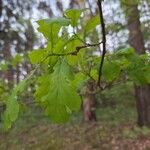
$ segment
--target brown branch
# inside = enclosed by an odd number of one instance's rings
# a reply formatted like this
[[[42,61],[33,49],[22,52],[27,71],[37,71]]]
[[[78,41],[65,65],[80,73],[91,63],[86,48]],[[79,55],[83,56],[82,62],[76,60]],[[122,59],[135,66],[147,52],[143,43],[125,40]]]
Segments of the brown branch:
[[[99,9],[99,14],[101,23],[102,37],[102,41],[103,47],[102,56],[99,69],[99,72],[97,85],[100,87],[101,81],[102,72],[104,61],[105,56],[106,52],[106,33],[104,20],[102,8],[102,0],[98,0],[97,4]]]
[[[51,56],[64,56],[73,55],[77,55],[81,49],[83,49],[89,47],[94,47],[99,45],[104,42],[98,42],[100,43],[93,44],[85,43],[87,44],[82,46],[78,46],[75,48],[77,49],[71,52],[65,53],[51,53],[47,55],[44,60],[45,62],[45,59],[46,59]],[[43,61],[42,60],[42,62],[43,62]]]
[[[76,50],[73,51],[68,53],[51,53],[44,57],[38,64],[35,68],[35,69],[31,71],[29,75],[25,78],[27,81],[33,76],[41,64],[50,57],[53,56],[64,56],[73,55],[77,55],[81,49],[89,47],[92,47],[97,46],[103,42],[99,42],[101,43],[91,44],[86,43],[86,45],[76,47]]]

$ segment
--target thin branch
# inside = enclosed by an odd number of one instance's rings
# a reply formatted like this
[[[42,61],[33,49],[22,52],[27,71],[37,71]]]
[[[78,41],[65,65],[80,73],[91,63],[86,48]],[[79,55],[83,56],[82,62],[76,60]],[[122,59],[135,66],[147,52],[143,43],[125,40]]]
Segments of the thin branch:
[[[73,51],[68,53],[51,53],[44,57],[37,65],[30,73],[25,79],[27,82],[31,77],[32,79],[32,77],[43,62],[49,58],[49,57],[54,56],[64,56],[73,55],[77,55],[81,49],[83,49],[89,47],[94,47],[100,45],[102,42],[94,44],[85,43],[87,44],[85,45],[76,47],[76,50]]]
[[[73,34],[77,37],[77,39],[83,43],[86,49],[86,47],[91,47],[98,46],[104,42],[101,42],[93,44],[87,43],[82,39],[74,32]]]
[[[99,69],[99,73],[97,85],[100,87],[101,81],[102,72],[104,61],[105,56],[106,52],[106,33],[104,20],[102,6],[102,0],[98,0],[98,3],[97,4],[99,9],[99,13],[101,24],[102,36],[102,40],[103,48],[101,61]]]
[[[26,80],[26,82],[30,80],[36,72],[37,70],[43,62],[49,58],[49,57],[54,56],[64,56],[73,55],[77,55],[80,51],[82,49],[89,47],[94,47],[100,45],[102,42],[94,44],[85,43],[85,45],[81,46],[77,46],[75,50],[71,52],[65,53],[51,53],[45,56],[36,66],[30,73],[31,74],[28,74],[26,78],[23,80]]]
[[[104,42],[98,42],[100,43],[93,44],[85,43],[87,44],[82,46],[78,46],[75,48],[77,49],[71,52],[65,53],[52,53],[48,54],[44,60],[51,56],[64,56],[73,55],[77,55],[80,51],[82,49],[89,47],[93,47],[98,46],[102,43]]]

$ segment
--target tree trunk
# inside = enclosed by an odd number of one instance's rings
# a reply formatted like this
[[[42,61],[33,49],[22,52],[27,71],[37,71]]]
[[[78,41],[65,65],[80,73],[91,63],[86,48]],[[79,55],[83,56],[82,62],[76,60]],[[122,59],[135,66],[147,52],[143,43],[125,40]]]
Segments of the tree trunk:
[[[95,107],[96,103],[95,92],[94,93],[95,89],[95,83],[92,81],[88,81],[88,83],[86,85],[84,94],[82,96],[83,102],[82,106],[84,118],[84,121],[88,122],[95,121],[96,121]]]
[[[136,86],[135,84],[135,93],[136,103],[138,115],[138,125],[141,126],[146,126],[150,127],[150,86],[148,85],[143,87],[139,86]]]
[[[4,77],[6,81],[7,79],[8,85],[8,87],[11,88],[13,87],[14,79],[14,71],[12,66],[11,63],[8,67],[8,69],[5,74]],[[6,61],[9,61],[11,57],[10,42],[9,41],[5,41],[5,44],[3,50],[3,56]]]
[[[126,12],[127,19],[129,34],[129,40],[130,44],[135,50],[138,54],[142,54],[145,53],[145,49],[143,36],[141,31],[140,18],[138,7],[138,4],[131,5],[127,4],[129,5],[126,5],[126,10],[129,10],[127,11]],[[141,86],[135,85],[135,95],[137,111],[138,115],[138,119],[137,122],[139,126],[150,126],[150,85]]]

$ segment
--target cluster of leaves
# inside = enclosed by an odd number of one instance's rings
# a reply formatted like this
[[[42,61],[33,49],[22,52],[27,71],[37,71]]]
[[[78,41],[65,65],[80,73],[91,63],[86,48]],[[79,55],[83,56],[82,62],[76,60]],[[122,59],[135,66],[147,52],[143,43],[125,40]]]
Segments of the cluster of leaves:
[[[80,37],[83,37],[93,30],[99,23],[99,17],[92,18],[93,24],[89,19],[85,24],[85,30],[80,34],[75,33],[71,36],[69,32],[68,27],[69,26],[75,31],[80,22],[81,14],[87,9],[79,10],[74,9],[72,10],[66,10],[64,13],[64,17],[55,18],[51,19],[43,19],[36,22],[39,24],[38,31],[41,32],[47,41],[47,46],[43,49],[38,49],[33,51],[29,53],[29,58],[32,64],[36,66],[29,76],[13,89],[12,93],[8,97],[6,103],[6,110],[3,116],[3,120],[5,128],[10,128],[13,122],[17,119],[19,111],[19,103],[17,100],[19,94],[21,94],[26,87],[33,74],[39,69],[40,71],[40,76],[37,77],[37,82],[35,83],[36,87],[35,98],[38,103],[42,105],[45,110],[46,115],[49,116],[52,121],[57,122],[65,122],[68,120],[71,113],[80,109],[81,101],[79,96],[76,91],[77,87],[76,83],[79,83],[79,79],[83,79],[83,75],[79,73],[76,75],[73,73],[78,72],[78,68],[82,68],[85,62],[83,61],[85,52],[83,50],[79,55],[75,56],[70,52],[76,51],[76,47],[84,44]]]
[[[28,80],[32,75],[32,71],[31,73],[27,78],[22,81],[17,85],[14,85],[14,87],[11,91],[9,86],[4,80],[0,80],[0,107],[2,108],[0,114],[0,118],[1,116],[3,120],[3,124],[5,129],[9,129],[14,121],[18,118],[19,110],[19,105],[18,98],[24,91],[28,84]],[[7,73],[8,70],[11,66],[14,69],[16,69],[17,65],[21,63],[22,63],[23,57],[23,55],[21,54],[16,54],[16,55],[7,60],[1,62],[0,65],[0,69],[4,74]],[[5,109],[5,111],[2,116],[2,112],[4,111]],[[6,110],[5,108],[6,105]]]
[[[17,117],[18,119],[19,108],[19,104],[17,100],[18,100],[18,95],[19,95],[23,92],[26,87],[28,82],[27,83],[27,79],[26,79],[22,81],[12,90],[12,92],[7,97],[6,105],[6,109],[4,113],[3,118],[4,127],[5,129],[9,129],[14,121],[16,121]]]
[[[113,54],[112,53],[111,59],[109,62],[111,66],[110,70],[113,69],[112,73],[111,77],[112,76],[110,80],[112,80],[116,78],[116,77],[120,78],[122,76],[120,75],[124,75],[127,78],[124,80],[133,81],[135,84],[140,85],[144,85],[148,83],[150,83],[150,76],[149,78],[150,70],[150,58],[149,54],[144,53],[146,54],[139,55],[136,53],[135,53],[134,49],[130,48],[125,48],[127,49],[122,49],[118,51]],[[106,69],[110,69],[108,67],[104,67],[104,71]],[[107,70],[107,76],[109,74]],[[107,62],[108,61],[104,62],[107,63]],[[107,79],[108,81],[108,78]]]
[[[29,58],[32,64],[37,66],[34,71],[13,90],[11,95],[8,98],[6,104],[6,110],[4,114],[4,124],[6,128],[10,128],[12,123],[16,120],[19,112],[19,104],[17,100],[18,94],[22,92],[26,87],[29,80],[36,71],[39,70],[40,74],[37,75],[36,86],[35,98],[38,103],[43,107],[47,116],[49,116],[52,121],[57,122],[66,122],[69,118],[72,112],[80,110],[81,101],[79,96],[77,92],[77,88],[82,84],[80,83],[87,80],[90,78],[97,80],[98,76],[98,68],[100,61],[99,57],[92,52],[98,49],[92,47],[88,48],[86,41],[91,32],[95,30],[96,26],[100,24],[99,18],[100,17],[96,16],[88,20],[85,20],[81,31],[78,26],[83,18],[80,18],[86,9],[82,10],[71,9],[64,12],[64,17],[58,18],[49,19],[45,19],[37,21],[39,26],[37,31],[41,32],[47,41],[47,45],[45,48],[32,51],[29,54]],[[150,81],[148,75],[150,72],[149,57],[147,54],[139,56],[135,54],[133,50],[129,48],[130,49],[124,49],[111,54],[112,53],[107,54],[105,59],[103,72],[102,79],[106,82],[110,83],[121,78],[122,73],[126,74],[128,79],[133,81],[139,84],[144,84]],[[70,34],[69,28],[67,27],[71,27],[73,29],[73,33]],[[78,47],[84,47],[84,50],[79,50]]]
[[[47,46],[45,49],[41,49],[33,51],[29,54],[30,61],[31,59],[32,64],[42,63],[43,69],[42,75],[38,79],[38,86],[35,94],[35,98],[44,108],[46,113],[52,121],[57,122],[66,122],[69,118],[71,113],[80,109],[81,103],[80,97],[77,92],[78,83],[83,79],[83,75],[79,73],[85,65],[87,58],[85,57],[87,52],[83,51],[78,52],[77,47],[86,45],[82,38],[94,29],[99,23],[99,18],[97,17],[92,18],[93,22],[91,24],[91,20],[86,21],[84,31],[80,32],[76,31],[80,22],[81,14],[87,9],[80,10],[72,9],[70,10],[65,10],[63,18],[46,19],[38,21],[39,26],[38,30],[42,33],[47,40]],[[69,33],[68,26],[72,27],[73,31],[72,35]],[[88,79],[84,75],[84,80]],[[76,52],[75,56],[73,52]]]
[[[21,64],[22,58],[21,54],[18,54],[16,55],[9,60],[1,62],[0,65],[0,70],[4,71],[4,72],[8,70],[9,66],[13,66],[11,67],[16,68],[16,67],[20,62]]]

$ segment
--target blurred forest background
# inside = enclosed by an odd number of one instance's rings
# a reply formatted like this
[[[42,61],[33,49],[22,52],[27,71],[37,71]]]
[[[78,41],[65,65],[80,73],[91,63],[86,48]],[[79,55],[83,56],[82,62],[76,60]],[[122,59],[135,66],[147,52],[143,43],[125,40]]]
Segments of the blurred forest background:
[[[148,102],[141,104],[147,112],[150,115],[149,107],[150,93],[150,88],[148,84],[146,87],[135,87],[133,81],[127,81],[118,83],[104,90],[96,95],[96,110],[97,122],[83,122],[85,116],[80,112],[73,114],[71,120],[66,124],[55,125],[45,116],[42,110],[34,100],[33,96],[34,88],[34,78],[28,90],[24,91],[19,100],[21,107],[19,118],[13,126],[11,130],[6,133],[1,130],[0,133],[0,150],[19,150],[23,149],[44,150],[58,150],[62,149],[67,150],[101,150],[146,150],[150,149],[150,131],[148,127],[150,124],[150,117],[146,120],[141,117],[138,111],[144,111],[138,107],[138,99],[143,99]],[[78,9],[89,8],[87,15],[87,19],[98,14],[97,0],[23,0],[0,0],[0,109],[1,117],[5,107],[5,98],[10,94],[10,90],[33,70],[33,66],[30,62],[28,56],[28,52],[38,48],[43,48],[46,42],[41,34],[36,31],[37,26],[36,21],[40,19],[48,18],[52,18],[56,16],[62,16],[63,11],[69,8],[74,8]],[[150,52],[150,0],[141,0],[137,1],[130,6],[120,0],[104,0],[103,5],[103,11],[106,29],[106,49],[111,53],[130,46],[132,46],[138,54],[146,53]],[[91,39],[95,44],[98,40],[98,33],[95,29],[90,36]],[[137,122],[143,127],[141,128],[137,126]],[[127,13],[129,9],[133,13]],[[138,34],[134,35],[132,31],[134,31]]]

